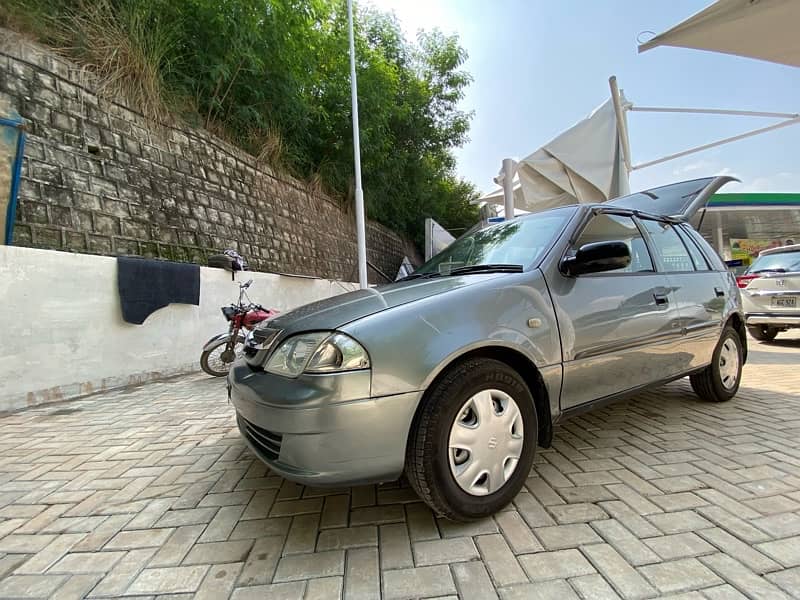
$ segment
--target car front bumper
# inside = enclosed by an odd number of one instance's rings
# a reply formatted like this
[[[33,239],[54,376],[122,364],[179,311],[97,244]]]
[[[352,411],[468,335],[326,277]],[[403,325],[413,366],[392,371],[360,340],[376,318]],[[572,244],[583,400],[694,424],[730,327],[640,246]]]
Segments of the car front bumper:
[[[307,485],[354,485],[394,480],[400,476],[404,467],[406,443],[410,426],[421,392],[413,392],[373,398],[370,394],[370,371],[358,371],[327,375],[305,375],[292,379],[254,369],[241,359],[232,367],[228,375],[229,397],[236,410],[239,429],[250,449],[276,473],[290,480]]]

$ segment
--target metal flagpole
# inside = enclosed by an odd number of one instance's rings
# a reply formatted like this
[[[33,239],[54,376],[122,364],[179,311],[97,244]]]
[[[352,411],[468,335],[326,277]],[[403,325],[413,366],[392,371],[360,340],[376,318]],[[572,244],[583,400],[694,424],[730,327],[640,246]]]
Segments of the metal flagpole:
[[[366,289],[368,285],[367,276],[367,267],[364,202],[361,178],[360,147],[358,109],[356,72],[355,65],[355,56],[353,23],[352,0],[347,0],[349,36],[352,117],[354,152],[355,174],[355,198],[358,257],[359,284],[361,289]]]

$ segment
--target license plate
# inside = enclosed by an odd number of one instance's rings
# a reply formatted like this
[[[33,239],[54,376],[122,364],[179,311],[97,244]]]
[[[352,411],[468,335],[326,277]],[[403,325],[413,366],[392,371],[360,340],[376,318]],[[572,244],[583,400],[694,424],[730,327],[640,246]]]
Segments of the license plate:
[[[778,308],[796,308],[796,302],[797,298],[788,296],[779,296],[777,297],[773,297],[771,303],[772,306]]]

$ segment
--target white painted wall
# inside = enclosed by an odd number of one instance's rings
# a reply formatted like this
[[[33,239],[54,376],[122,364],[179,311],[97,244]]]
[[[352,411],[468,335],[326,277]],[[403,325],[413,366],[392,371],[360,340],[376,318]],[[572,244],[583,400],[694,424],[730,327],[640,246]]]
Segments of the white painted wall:
[[[225,270],[201,267],[200,306],[173,304],[152,313],[141,326],[123,322],[117,286],[117,267],[115,258],[6,246],[0,246],[0,410],[12,410],[199,369],[199,358],[204,342],[212,336],[226,330],[227,325],[219,308],[238,299],[238,287]],[[237,274],[237,280],[255,279],[248,293],[254,302],[283,311],[320,299],[356,289],[356,284],[255,272]]]

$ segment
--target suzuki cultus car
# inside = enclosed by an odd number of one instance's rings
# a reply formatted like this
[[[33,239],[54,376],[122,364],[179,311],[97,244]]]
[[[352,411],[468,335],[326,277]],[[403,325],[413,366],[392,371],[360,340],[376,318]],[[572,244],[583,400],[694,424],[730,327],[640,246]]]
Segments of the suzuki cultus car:
[[[229,391],[242,435],[254,453],[275,472],[291,480],[310,485],[347,485],[394,480],[404,473],[419,496],[439,514],[457,520],[477,519],[499,510],[517,495],[530,471],[537,446],[550,446],[554,424],[570,415],[674,379],[689,376],[693,388],[704,401],[722,402],[736,395],[746,354],[745,324],[738,286],[722,261],[690,223],[701,214],[710,195],[731,178],[717,177],[664,186],[601,204],[562,207],[511,220],[462,237],[402,281],[317,302],[261,323],[247,338],[244,354],[229,373]]]

